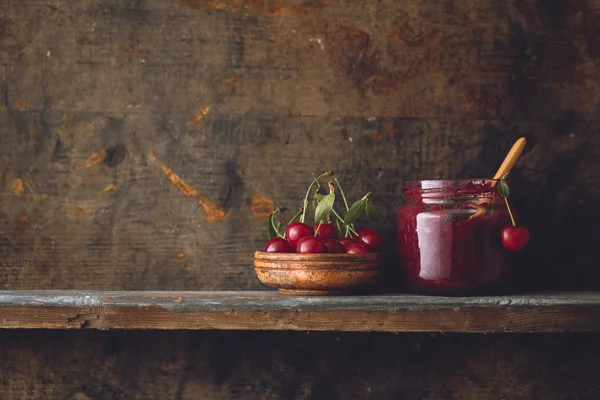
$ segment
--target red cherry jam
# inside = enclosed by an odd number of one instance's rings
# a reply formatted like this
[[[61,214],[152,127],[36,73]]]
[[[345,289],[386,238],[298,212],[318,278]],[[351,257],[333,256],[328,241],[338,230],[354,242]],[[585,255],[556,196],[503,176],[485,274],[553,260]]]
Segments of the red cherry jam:
[[[405,203],[400,209],[397,216],[398,246],[400,262],[406,283],[411,291],[426,294],[453,295],[467,294],[472,292],[481,293],[500,284],[508,274],[510,267],[510,254],[502,245],[501,236],[502,228],[511,221],[503,199],[497,191],[497,180],[415,180],[407,182],[405,189]]]

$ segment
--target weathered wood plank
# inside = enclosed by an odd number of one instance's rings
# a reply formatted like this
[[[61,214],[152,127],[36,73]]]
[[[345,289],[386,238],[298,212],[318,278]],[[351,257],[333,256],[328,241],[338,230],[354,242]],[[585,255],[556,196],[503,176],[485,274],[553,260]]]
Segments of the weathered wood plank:
[[[195,331],[0,330],[0,395],[3,399],[142,400],[152,399],[211,400],[365,400],[391,399],[406,400],[463,399],[596,399],[600,393],[597,371],[600,367],[600,336],[596,334],[499,334],[477,335],[414,333],[409,334],[334,332]]]
[[[338,331],[427,332],[539,332],[600,331],[600,292],[566,293],[513,296],[451,298],[405,295],[358,296],[338,297],[289,297],[267,292],[134,292],[0,291],[0,328],[65,329],[182,329]]]

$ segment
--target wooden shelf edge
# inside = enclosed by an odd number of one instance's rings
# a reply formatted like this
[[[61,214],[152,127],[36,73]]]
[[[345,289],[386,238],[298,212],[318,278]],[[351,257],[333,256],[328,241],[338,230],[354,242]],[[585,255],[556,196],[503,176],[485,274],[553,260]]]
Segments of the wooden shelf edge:
[[[99,291],[0,291],[0,329],[88,329],[111,330],[115,329],[134,330],[146,329],[161,330],[264,330],[398,332],[464,332],[483,333],[506,332],[600,332],[600,292],[570,292],[507,296],[471,297],[440,297],[405,295],[346,296],[340,297],[296,297],[282,296],[275,292],[151,292],[141,291],[121,292]]]

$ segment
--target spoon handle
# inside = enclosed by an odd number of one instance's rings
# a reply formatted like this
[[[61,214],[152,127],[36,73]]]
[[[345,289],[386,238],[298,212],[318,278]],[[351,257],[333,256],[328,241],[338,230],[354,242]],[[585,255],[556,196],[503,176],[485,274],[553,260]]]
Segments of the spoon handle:
[[[501,179],[505,175],[510,172],[513,167],[517,161],[522,152],[524,148],[526,143],[526,139],[524,137],[520,137],[515,143],[505,158],[503,162],[495,174],[493,179]]]

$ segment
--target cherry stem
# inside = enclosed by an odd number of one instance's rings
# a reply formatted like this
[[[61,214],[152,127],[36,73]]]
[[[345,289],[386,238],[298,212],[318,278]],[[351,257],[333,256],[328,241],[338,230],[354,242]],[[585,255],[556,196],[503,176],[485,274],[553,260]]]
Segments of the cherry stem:
[[[516,224],[508,202],[508,200],[507,198],[503,196],[504,199],[510,216],[513,227],[516,227]]]
[[[336,209],[333,209],[331,210],[334,215],[335,215],[337,219],[343,223],[343,218],[334,210]]]
[[[336,184],[339,189],[341,195],[347,212],[349,209],[348,203],[344,192],[338,179],[334,177],[334,180]],[[354,224],[352,224],[348,227],[346,227],[345,237],[347,237],[349,233],[350,230],[354,231],[355,234],[357,232],[352,228],[354,228]],[[340,226],[339,228],[339,223],[337,223],[338,228],[341,232]]]
[[[277,226],[275,224],[274,217],[270,219],[270,222],[272,227],[276,233],[277,237],[282,238],[284,238],[284,235],[281,234],[279,230],[281,223],[278,223]],[[279,209],[275,210],[273,214],[275,215],[279,213],[284,210],[286,209],[284,208],[277,208]]]
[[[337,177],[333,179],[335,183],[339,189],[341,195],[345,205],[346,211],[350,210],[349,209],[348,203],[343,190]]]
[[[328,176],[333,175],[333,171],[328,171],[324,173],[315,178],[310,184],[305,196],[303,204],[303,210],[299,221],[304,224],[306,213],[306,211],[308,207],[308,200],[310,192],[314,184],[318,182],[318,180]]]
[[[322,222],[319,222],[319,223],[316,230],[315,231],[314,236],[316,237],[319,231],[322,224]]]
[[[335,221],[337,229],[337,230],[341,232],[341,229],[340,224],[338,219],[335,220]]]
[[[341,229],[339,229],[339,222],[341,221],[343,225],[343,223],[343,219],[332,207],[332,212],[336,217],[337,218],[336,223],[338,227],[338,228],[341,232]],[[351,229],[355,234],[357,232],[350,226],[348,226],[344,225],[345,227],[345,237],[349,237],[348,236]]]
[[[303,209],[299,209],[297,212],[288,223],[288,225],[290,224],[302,213]]]
[[[347,212],[349,209],[347,199],[339,181],[336,176],[333,181],[339,189],[341,195]],[[333,208],[332,211],[337,218],[335,222],[337,230],[341,232],[340,221],[343,223],[343,219],[337,213]],[[345,226],[345,236],[347,237],[350,231],[357,233],[354,229],[354,223],[349,226]],[[334,189],[330,181],[329,183],[330,191]],[[318,181],[317,184],[318,186]]]
[[[513,227],[516,227],[516,225],[510,206],[508,202],[508,198],[501,192],[502,197],[503,197],[509,213]],[[501,179],[500,183],[504,183],[506,178],[510,175],[509,174],[508,171]]]

